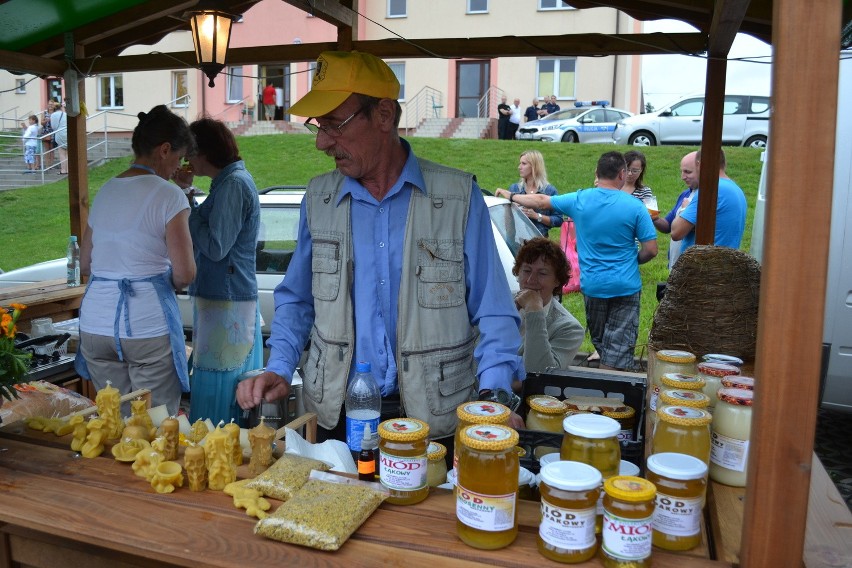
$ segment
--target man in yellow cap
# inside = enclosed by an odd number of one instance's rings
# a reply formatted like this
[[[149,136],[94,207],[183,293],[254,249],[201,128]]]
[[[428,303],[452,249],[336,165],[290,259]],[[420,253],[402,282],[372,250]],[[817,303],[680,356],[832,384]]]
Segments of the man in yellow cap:
[[[301,364],[305,410],[317,413],[321,438],[343,438],[343,405],[347,383],[358,361],[368,361],[382,395],[382,418],[407,416],[428,421],[432,439],[453,435],[458,405],[469,400],[510,391],[512,380],[524,378],[519,350],[519,319],[496,249],[488,212],[474,176],[415,157],[408,143],[399,137],[399,84],[392,70],[379,58],[360,52],[324,52],[319,56],[311,91],[289,109],[290,114],[307,117],[306,127],[317,136],[316,147],[335,159],[336,170],[311,179],[302,206],[298,242],[285,279],[275,290],[276,311],[268,344],[272,351],[265,372],[238,385],[237,400],[243,409],[285,396],[307,340],[311,339],[306,361]]]

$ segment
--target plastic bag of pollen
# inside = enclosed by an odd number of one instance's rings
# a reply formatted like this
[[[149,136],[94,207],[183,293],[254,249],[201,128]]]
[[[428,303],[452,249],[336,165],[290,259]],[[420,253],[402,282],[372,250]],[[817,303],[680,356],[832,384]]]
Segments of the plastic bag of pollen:
[[[268,469],[246,484],[246,487],[259,491],[265,496],[284,501],[290,499],[303,484],[308,480],[312,470],[323,471],[329,470],[330,466],[325,462],[297,455],[285,453]]]
[[[346,541],[389,495],[386,489],[378,483],[366,482],[314,470],[309,479],[295,494],[291,499],[284,503],[272,514],[256,524],[254,532],[267,538],[327,551],[338,550]]]

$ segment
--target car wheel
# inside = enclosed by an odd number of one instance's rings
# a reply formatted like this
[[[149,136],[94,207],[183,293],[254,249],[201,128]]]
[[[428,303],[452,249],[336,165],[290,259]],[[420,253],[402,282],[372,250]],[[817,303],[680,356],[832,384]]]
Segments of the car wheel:
[[[762,135],[756,135],[749,138],[744,145],[744,146],[752,148],[765,149],[767,141],[767,137]]]
[[[562,142],[571,143],[577,143],[578,141],[578,137],[576,133],[572,131],[569,131],[564,134],[562,138]]]
[[[640,131],[633,134],[629,137],[628,144],[636,146],[656,146],[656,140],[654,136],[648,132],[644,131]]]

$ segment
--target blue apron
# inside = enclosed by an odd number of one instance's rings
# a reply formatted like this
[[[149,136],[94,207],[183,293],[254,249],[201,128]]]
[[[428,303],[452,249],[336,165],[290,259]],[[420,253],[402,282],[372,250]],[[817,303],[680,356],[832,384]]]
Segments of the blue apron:
[[[190,388],[184,337],[180,313],[171,281],[171,269],[163,274],[139,279],[110,279],[93,275],[89,282],[104,281],[116,282],[120,292],[114,320],[114,340],[119,360],[123,361],[123,357],[119,331],[122,311],[124,311],[124,322],[128,337],[132,337],[127,297],[135,294],[132,285],[137,282],[150,282],[157,293],[167,323],[174,365],[181,384],[182,392],[189,392]],[[91,379],[85,359],[78,350],[75,360],[75,371],[85,379]]]

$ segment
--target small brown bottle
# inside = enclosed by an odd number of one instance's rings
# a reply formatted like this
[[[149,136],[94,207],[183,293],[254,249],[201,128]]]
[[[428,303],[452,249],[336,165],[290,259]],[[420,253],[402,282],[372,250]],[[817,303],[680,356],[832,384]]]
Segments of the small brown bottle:
[[[358,456],[358,470],[359,480],[366,481],[375,481],[377,470],[377,435],[371,432],[371,426],[368,422],[364,427],[361,446],[361,450]]]

